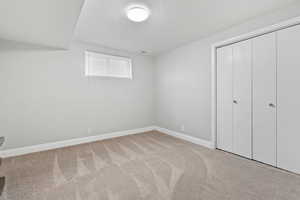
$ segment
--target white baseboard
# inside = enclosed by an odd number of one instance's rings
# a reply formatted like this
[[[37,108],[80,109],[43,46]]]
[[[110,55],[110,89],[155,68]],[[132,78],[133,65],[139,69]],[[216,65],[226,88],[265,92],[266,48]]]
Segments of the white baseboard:
[[[180,139],[188,141],[195,144],[203,146],[208,148],[213,149],[214,147],[213,143],[210,141],[205,140],[198,138],[186,135],[186,134],[181,133],[167,129],[159,127],[155,127],[155,131],[156,130],[163,133],[168,134],[168,135],[176,137]]]
[[[151,131],[157,129],[153,126],[149,127],[141,128],[137,129],[122,131],[110,133],[99,135],[73,139],[51,143],[42,144],[13,149],[11,149],[0,151],[0,156],[3,158],[13,157],[32,153],[50,150],[65,147],[88,143],[117,137],[136,134]]]
[[[155,126],[152,126],[148,127],[136,129],[103,134],[99,135],[73,139],[61,141],[50,143],[36,145],[19,148],[4,150],[0,151],[0,157],[5,158],[18,156],[38,152],[50,150],[82,144],[87,143],[118,137],[123,136],[136,134],[150,131],[155,130],[190,142],[199,145],[209,148],[213,148],[213,143],[210,141],[205,140],[186,135],[186,134],[181,133]]]

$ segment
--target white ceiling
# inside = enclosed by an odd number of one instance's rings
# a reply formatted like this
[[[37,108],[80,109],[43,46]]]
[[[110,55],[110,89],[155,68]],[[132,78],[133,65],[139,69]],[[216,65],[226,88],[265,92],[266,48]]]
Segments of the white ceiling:
[[[71,40],[79,40],[100,45],[109,48],[138,52],[144,50],[154,54],[173,48],[186,43],[209,35],[221,30],[228,28],[233,25],[241,23],[249,19],[284,7],[300,0],[0,0],[0,39],[16,41],[53,47],[67,48]],[[128,20],[125,15],[124,8],[130,3],[135,1],[144,3],[148,5],[153,12],[149,20],[143,23],[135,23]]]
[[[124,13],[124,9],[128,3],[135,2],[130,0],[86,0],[77,27],[75,34],[75,39],[92,43],[96,43],[103,46],[131,51],[139,51],[144,50],[155,54],[175,47],[193,40],[201,38],[218,31],[252,18],[286,6],[298,0],[143,0],[137,1],[145,3],[152,9],[152,15],[148,21],[139,24],[128,21]]]
[[[72,38],[74,31],[84,0],[0,0],[0,38],[7,40],[17,41],[48,46],[63,48],[67,48]]]

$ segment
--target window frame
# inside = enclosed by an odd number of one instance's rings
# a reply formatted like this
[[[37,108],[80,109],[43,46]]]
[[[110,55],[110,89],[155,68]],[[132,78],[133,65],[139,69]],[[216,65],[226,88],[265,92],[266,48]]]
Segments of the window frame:
[[[108,78],[127,79],[131,80],[133,79],[132,58],[123,56],[109,54],[107,53],[100,52],[88,50],[85,50],[84,54],[85,64],[84,70],[84,75],[87,77],[91,77]],[[111,75],[107,73],[106,75],[98,75],[89,73],[89,68],[90,70],[89,63],[89,59],[90,53],[94,54],[98,54],[104,58],[106,58],[108,62],[112,59],[113,60],[118,60],[125,61],[129,63],[129,76],[123,76]]]

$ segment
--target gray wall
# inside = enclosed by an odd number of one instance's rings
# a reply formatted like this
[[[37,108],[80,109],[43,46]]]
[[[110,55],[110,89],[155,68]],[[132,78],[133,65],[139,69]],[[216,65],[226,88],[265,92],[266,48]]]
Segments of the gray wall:
[[[149,57],[129,55],[123,52],[118,52],[89,45],[79,44],[73,45],[70,50],[55,50],[1,41],[0,46],[0,89],[1,93],[0,104],[0,133],[6,137],[6,144],[4,149],[14,148],[76,138],[145,127],[154,125],[153,84],[153,59]],[[88,78],[84,76],[84,49],[86,49],[133,57],[133,80],[108,78]]]
[[[259,17],[241,25],[235,26],[230,29],[190,44],[165,53],[156,58],[155,86],[156,98],[156,125],[176,131],[185,133],[188,135],[208,140],[211,140],[211,45],[216,42],[220,41],[270,25],[300,15],[300,3],[271,14]],[[184,132],[181,128],[183,124],[185,128]]]
[[[136,56],[123,52],[100,48],[92,45],[76,43],[68,50],[57,50],[0,41],[0,135],[6,136],[6,144],[4,149],[14,148],[89,136],[156,125],[210,141],[211,109],[211,44],[238,35],[296,16],[300,15],[300,4],[253,20],[241,25],[236,26],[228,30],[160,55],[154,61],[152,57]],[[134,80],[104,78],[90,78],[84,77],[84,49],[133,57],[133,70]],[[180,129],[183,124],[186,130]]]

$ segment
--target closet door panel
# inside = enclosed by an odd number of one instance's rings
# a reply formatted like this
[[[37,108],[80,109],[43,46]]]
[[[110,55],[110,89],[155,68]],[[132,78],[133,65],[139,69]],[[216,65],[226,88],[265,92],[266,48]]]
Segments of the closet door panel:
[[[233,106],[233,152],[237,154],[248,158],[252,158],[252,133],[251,135],[252,128],[252,124],[251,120],[252,116],[252,95],[252,86],[251,51],[251,40],[247,40],[233,45],[233,101],[234,99]]]
[[[232,88],[232,46],[228,46],[217,49],[217,148],[227,151],[232,152],[233,144],[232,145],[233,136],[232,131],[233,133],[232,126]]]
[[[292,27],[277,32],[278,42],[278,72],[277,77],[278,97],[277,114],[278,118],[277,137],[277,163],[279,168],[281,168],[298,173],[300,173],[300,94],[299,90],[300,84],[300,25]]]
[[[253,159],[275,166],[276,166],[276,33],[271,33],[252,39],[253,57]]]

